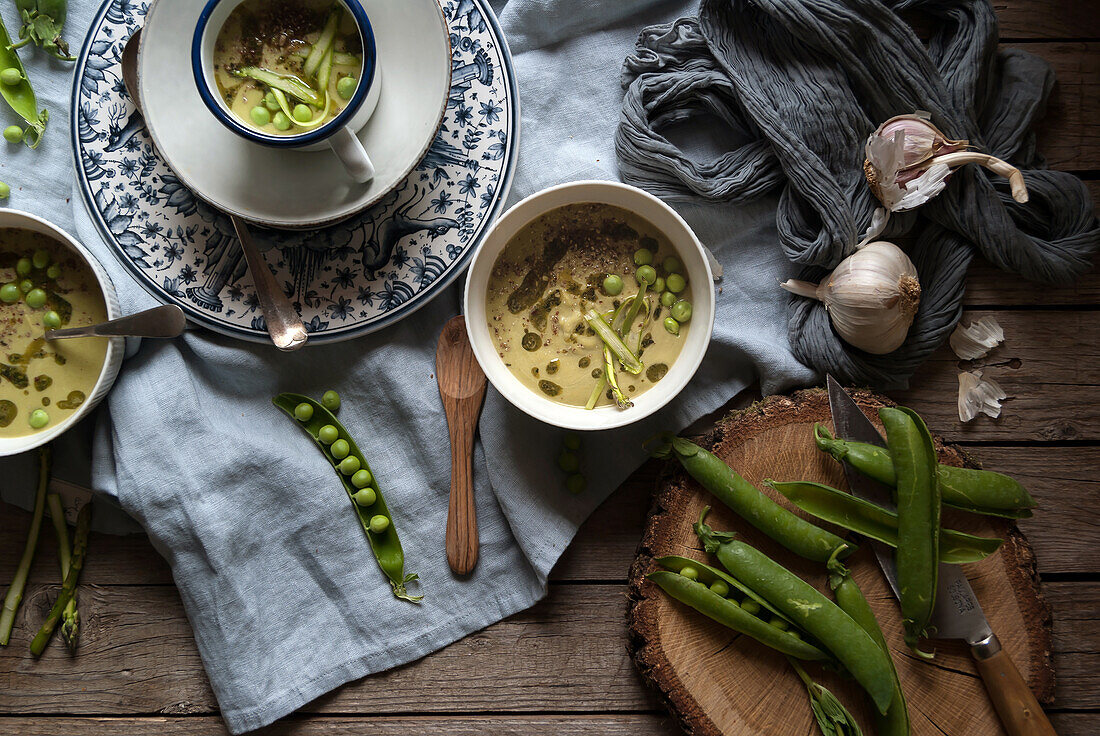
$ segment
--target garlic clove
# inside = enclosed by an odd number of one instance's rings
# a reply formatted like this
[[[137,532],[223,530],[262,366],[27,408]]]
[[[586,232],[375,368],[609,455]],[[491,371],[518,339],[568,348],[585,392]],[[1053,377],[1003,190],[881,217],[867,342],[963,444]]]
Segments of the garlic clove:
[[[794,294],[823,302],[836,332],[849,344],[870,354],[886,354],[899,348],[904,342],[919,306],[921,290],[915,266],[904,252],[894,244],[884,241],[877,241],[868,244],[843,260],[829,276],[816,285],[805,281],[790,280],[780,285]]]
[[[966,360],[973,360],[984,356],[1004,341],[1004,330],[993,316],[986,316],[975,320],[968,326],[964,327],[960,322],[949,339],[949,344],[956,355],[960,358]]]
[[[983,413],[992,418],[1000,417],[1001,410],[1001,402],[1008,397],[1003,389],[992,379],[984,379],[981,370],[972,372],[961,372],[958,377],[959,383],[958,408],[959,417],[962,422],[968,422]]]
[[[881,124],[873,135],[892,141],[898,132],[903,133],[902,156],[899,169],[904,169],[916,166],[937,155],[963,149],[969,145],[969,141],[948,139],[930,120],[930,113],[923,111],[917,111],[913,114],[896,116]]]

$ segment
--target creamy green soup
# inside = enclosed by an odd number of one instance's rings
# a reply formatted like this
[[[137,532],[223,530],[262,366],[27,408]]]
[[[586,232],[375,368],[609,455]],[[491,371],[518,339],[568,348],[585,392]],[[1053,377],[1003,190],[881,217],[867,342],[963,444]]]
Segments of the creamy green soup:
[[[24,436],[49,428],[64,420],[90,396],[101,372],[108,345],[106,338],[84,338],[46,342],[43,335],[46,329],[99,323],[107,319],[105,304],[96,280],[90,268],[72,252],[49,236],[17,228],[0,228],[0,437]]]
[[[361,39],[355,22],[343,6],[330,0],[245,0],[227,17],[214,43],[213,67],[219,92],[234,115],[247,125],[265,134],[285,136],[298,135],[322,126],[341,112],[353,95],[361,77],[363,68]]]
[[[622,327],[624,343],[643,361],[642,370],[635,375],[613,360],[617,382],[628,399],[640,395],[661,380],[678,356],[689,328],[691,291],[675,248],[655,226],[636,214],[614,206],[595,203],[567,205],[544,214],[521,228],[505,247],[492,268],[487,294],[488,326],[498,354],[513,374],[529,389],[562,404],[603,406],[617,404],[606,382],[603,341],[584,319],[591,309],[613,322],[615,312],[625,305],[624,318],[630,311],[628,301],[640,293],[640,267],[650,268],[656,279],[648,288],[634,320]],[[604,387],[594,404],[590,401],[601,382]],[[683,319],[671,320],[673,307]]]

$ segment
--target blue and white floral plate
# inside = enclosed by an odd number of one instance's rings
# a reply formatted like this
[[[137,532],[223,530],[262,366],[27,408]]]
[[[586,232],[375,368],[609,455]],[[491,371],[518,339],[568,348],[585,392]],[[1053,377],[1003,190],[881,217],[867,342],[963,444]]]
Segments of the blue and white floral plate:
[[[257,240],[298,308],[315,344],[349,339],[380,329],[415,311],[459,275],[505,201],[516,160],[519,120],[518,97],[508,49],[487,0],[442,0],[452,48],[452,80],[447,108],[438,134],[414,171],[370,209],[336,225],[309,231],[256,230]],[[126,39],[142,24],[149,3],[139,0],[107,0],[95,18],[77,61],[73,97],[73,147],[82,194],[93,220],[124,265],[160,300],[178,304],[194,321],[224,334],[259,342],[269,340],[247,268],[228,218],[194,196],[161,161],[122,83],[119,60]]]

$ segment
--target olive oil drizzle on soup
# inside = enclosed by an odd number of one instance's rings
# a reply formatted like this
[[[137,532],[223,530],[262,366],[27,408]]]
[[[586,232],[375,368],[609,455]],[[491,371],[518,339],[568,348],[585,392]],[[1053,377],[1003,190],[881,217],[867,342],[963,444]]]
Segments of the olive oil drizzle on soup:
[[[585,322],[584,317],[589,308],[606,315],[639,291],[635,253],[643,248],[653,254],[652,264],[662,282],[667,275],[661,263],[678,255],[668,239],[647,220],[622,208],[597,203],[566,205],[546,213],[525,225],[511,238],[492,267],[487,292],[488,325],[495,348],[509,370],[531,391],[566,405],[585,406],[604,370],[603,342]],[[644,368],[638,375],[625,372],[615,360],[619,385],[628,398],[640,396],[662,378],[679,354],[691,322],[686,320],[675,335],[662,326],[671,309],[660,302],[661,292],[647,291],[648,318],[638,315],[624,341],[633,350],[639,337]],[[623,290],[615,296],[605,292],[602,284],[609,275],[621,277]],[[595,406],[616,405],[609,390],[604,391]],[[677,300],[691,300],[690,284],[676,295]]]
[[[46,303],[37,309],[28,304],[27,291],[12,302],[0,301],[0,437],[18,437],[48,429],[67,419],[92,393],[105,361],[108,341],[102,338],[84,338],[45,342],[43,316],[52,311],[59,317],[58,327],[72,327],[99,323],[106,320],[106,309],[98,284],[90,268],[69,250],[49,236],[17,228],[1,228],[0,233],[0,283],[6,286],[26,281],[46,294]],[[47,267],[31,267],[28,274],[20,274],[17,269],[20,260],[32,258],[37,251],[50,255]],[[29,421],[34,410],[41,410],[49,418],[41,427],[33,427]]]

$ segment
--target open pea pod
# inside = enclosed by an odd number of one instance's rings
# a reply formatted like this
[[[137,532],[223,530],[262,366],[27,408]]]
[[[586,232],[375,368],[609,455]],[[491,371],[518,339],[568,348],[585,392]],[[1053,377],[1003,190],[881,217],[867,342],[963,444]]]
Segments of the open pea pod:
[[[23,135],[23,141],[32,149],[37,147],[45,130],[49,115],[46,109],[39,110],[35,93],[27,77],[26,72],[12,43],[7,30],[0,17],[0,70],[14,68],[19,71],[21,78],[17,85],[0,84],[0,93],[12,109],[29,124]]]
[[[685,567],[692,567],[699,572],[698,581],[708,586],[717,580],[722,581],[758,603],[762,607],[773,615],[793,625],[791,620],[745,584],[726,573],[712,566],[684,557],[676,555],[670,555],[654,560],[658,565],[667,570],[678,573]]]
[[[897,549],[898,544],[898,519],[897,514],[877,505],[830,486],[812,482],[780,482],[765,480],[766,484],[777,490],[802,510],[818,518]],[[997,550],[1004,540],[994,537],[983,537],[941,527],[939,540],[939,563],[966,564],[980,561]]]
[[[285,413],[307,432],[333,466],[345,490],[380,567],[389,580],[395,596],[400,599],[412,602],[419,602],[423,596],[410,596],[405,585],[419,579],[416,574],[405,574],[403,550],[392,518],[373,472],[370,487],[376,494],[376,501],[368,507],[360,507],[352,497],[359,490],[353,486],[348,478],[336,468],[339,462],[331,454],[330,447],[319,440],[319,431],[324,425],[331,425],[337,428],[339,439],[346,440],[350,449],[348,457],[357,457],[361,468],[370,471],[367,461],[346,429],[333,414],[320,403],[303,395],[292,393],[283,393],[273,398],[273,404]],[[391,521],[386,529],[380,532],[371,531],[370,519],[377,515],[382,515]],[[297,406],[306,403],[314,409],[311,418],[304,422],[297,419],[294,411]]]

